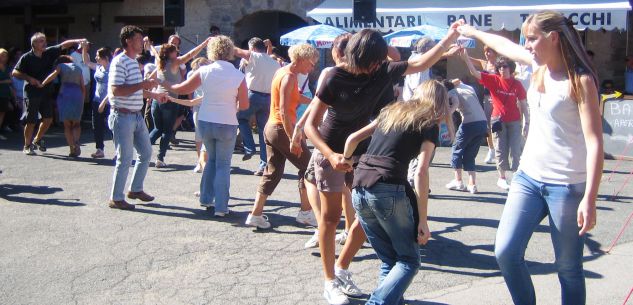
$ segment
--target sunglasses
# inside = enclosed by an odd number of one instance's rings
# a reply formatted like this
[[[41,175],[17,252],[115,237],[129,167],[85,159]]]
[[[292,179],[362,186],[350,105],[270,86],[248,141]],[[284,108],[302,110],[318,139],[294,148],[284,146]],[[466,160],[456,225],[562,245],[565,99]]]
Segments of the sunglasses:
[[[507,68],[510,68],[510,66],[505,64],[503,65],[499,65],[498,64],[497,69]]]

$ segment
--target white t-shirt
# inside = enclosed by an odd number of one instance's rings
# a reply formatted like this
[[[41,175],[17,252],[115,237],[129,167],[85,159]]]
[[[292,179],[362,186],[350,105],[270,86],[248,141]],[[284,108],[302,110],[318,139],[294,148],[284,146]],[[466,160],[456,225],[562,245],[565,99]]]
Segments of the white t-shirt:
[[[405,75],[404,84],[402,92],[402,96],[403,100],[410,100],[413,95],[413,91],[423,82],[430,79],[430,69],[421,72]],[[416,59],[423,55],[418,53],[414,53],[410,56],[409,60]]]
[[[281,67],[278,62],[268,55],[266,54],[251,51],[247,66],[245,67],[246,81],[248,89],[254,91],[265,93],[270,93],[271,89],[272,81],[276,71]]]
[[[91,72],[89,67],[84,63],[83,59],[82,54],[76,51],[75,51],[70,55],[72,58],[74,63],[77,65],[81,68],[84,85],[88,85],[90,82],[91,76]]]
[[[475,90],[472,87],[462,83],[460,85],[456,86],[454,90],[460,95],[463,100],[458,102],[457,110],[459,111],[462,116],[462,124],[480,121],[486,121],[486,117],[484,111],[479,102],[479,100]]]
[[[530,86],[527,97],[530,113],[530,128],[521,159],[519,169],[537,181],[556,184],[575,184],[585,182],[587,178],[586,167],[587,152],[583,133],[580,121],[579,109],[577,103],[573,101],[569,95],[569,89],[570,83],[568,79],[557,81],[551,78],[550,72],[546,70],[544,74],[545,93],[540,93],[534,85]],[[534,71],[539,67],[534,64]]]
[[[198,120],[229,125],[238,125],[236,114],[237,112],[237,101],[238,89],[241,83],[244,79],[244,75],[230,63],[222,60],[217,60],[211,64],[199,68],[198,70],[200,75],[203,98],[198,114]]]
[[[108,93],[110,105],[119,108],[125,108],[134,111],[142,110],[143,102],[143,90],[139,90],[127,96],[114,96],[112,92],[112,85],[129,85],[141,83],[143,79],[139,65],[137,61],[128,57],[124,52],[114,57],[110,65],[108,84]]]

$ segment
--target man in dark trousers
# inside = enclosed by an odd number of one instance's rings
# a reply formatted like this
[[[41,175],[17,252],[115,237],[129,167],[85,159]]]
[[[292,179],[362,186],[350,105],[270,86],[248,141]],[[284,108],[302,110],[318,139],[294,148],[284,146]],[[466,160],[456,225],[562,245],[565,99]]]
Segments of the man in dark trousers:
[[[55,60],[61,55],[61,51],[86,40],[84,39],[67,40],[58,45],[47,47],[46,36],[42,33],[37,32],[31,38],[31,43],[32,49],[21,57],[17,63],[12,73],[12,76],[26,81],[24,87],[26,107],[27,107],[26,126],[24,130],[24,145],[23,152],[27,155],[35,155],[35,148],[38,148],[42,152],[46,151],[46,146],[42,138],[51,124],[53,115],[52,94],[52,85],[42,86],[41,82],[52,72]],[[34,139],[33,134],[38,117],[38,112],[42,119]]]

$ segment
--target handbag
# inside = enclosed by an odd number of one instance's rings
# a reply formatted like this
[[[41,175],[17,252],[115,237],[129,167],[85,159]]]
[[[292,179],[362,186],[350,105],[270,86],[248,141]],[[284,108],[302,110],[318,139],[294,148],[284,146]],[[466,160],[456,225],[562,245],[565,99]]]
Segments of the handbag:
[[[499,132],[503,130],[503,126],[502,124],[501,117],[498,117],[491,120],[491,131],[494,133]]]

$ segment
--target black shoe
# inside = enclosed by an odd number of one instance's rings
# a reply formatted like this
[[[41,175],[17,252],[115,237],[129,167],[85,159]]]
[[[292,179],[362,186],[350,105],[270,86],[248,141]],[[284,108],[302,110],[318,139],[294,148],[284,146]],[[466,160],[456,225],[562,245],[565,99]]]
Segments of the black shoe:
[[[42,152],[46,152],[46,150],[47,150],[45,141],[42,139],[41,139],[38,141],[33,143],[37,149],[41,151]]]
[[[254,153],[245,153],[242,158],[242,161],[246,161],[251,159],[253,157]]]

